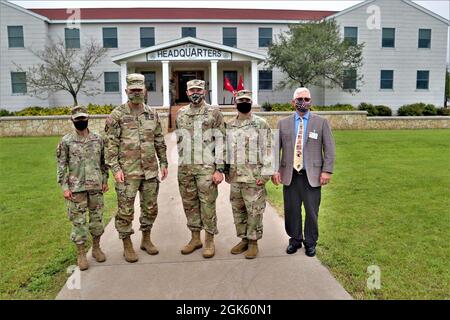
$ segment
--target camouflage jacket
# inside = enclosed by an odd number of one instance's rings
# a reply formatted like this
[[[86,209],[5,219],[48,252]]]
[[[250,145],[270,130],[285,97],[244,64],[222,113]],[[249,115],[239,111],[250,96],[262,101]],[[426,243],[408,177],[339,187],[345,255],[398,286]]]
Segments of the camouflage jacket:
[[[190,104],[181,108],[177,113],[176,122],[176,126],[177,144],[179,156],[179,166],[188,168],[192,171],[210,169],[224,169],[224,154],[225,132],[225,127],[222,114],[219,109],[211,106],[204,102],[200,107],[194,107]]]
[[[132,114],[127,103],[115,108],[107,119],[105,127],[106,139],[105,156],[106,162],[114,174],[122,170],[126,179],[138,179],[143,178],[148,179],[153,178],[158,176],[158,158],[161,168],[167,168],[166,146],[160,121],[157,112],[145,105],[142,113],[137,116]]]
[[[232,120],[226,123],[227,140],[226,147],[226,181],[230,183],[236,182],[255,183],[257,179],[268,181],[272,175],[271,154],[270,139],[271,133],[270,128],[264,119],[252,114],[247,119],[241,120],[236,117]]]
[[[64,191],[68,189],[74,192],[79,192],[93,190],[102,190],[102,185],[107,183],[108,179],[108,169],[105,164],[104,155],[104,139],[98,134],[90,131],[87,137],[82,137],[75,131],[64,136],[58,145],[56,153],[57,159],[57,180]]]

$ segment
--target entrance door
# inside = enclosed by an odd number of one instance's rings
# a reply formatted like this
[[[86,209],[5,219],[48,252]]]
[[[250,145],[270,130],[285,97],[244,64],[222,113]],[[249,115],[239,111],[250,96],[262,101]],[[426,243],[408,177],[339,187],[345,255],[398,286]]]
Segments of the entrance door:
[[[186,94],[187,88],[187,82],[191,80],[197,79],[204,80],[204,72],[202,71],[180,71],[182,72],[178,72],[178,99],[175,101],[178,103],[190,102]]]

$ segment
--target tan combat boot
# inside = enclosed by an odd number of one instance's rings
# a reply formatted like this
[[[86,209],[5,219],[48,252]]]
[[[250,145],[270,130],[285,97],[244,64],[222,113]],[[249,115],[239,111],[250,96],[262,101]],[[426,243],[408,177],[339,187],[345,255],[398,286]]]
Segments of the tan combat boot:
[[[132,242],[129,236],[123,239],[124,252],[123,254],[124,256],[126,261],[132,263],[138,261],[138,257],[134,250]]]
[[[190,241],[181,251],[182,254],[189,254],[193,252],[197,249],[202,248],[202,243],[200,237],[200,231],[192,231],[192,237]]]
[[[147,231],[143,231],[142,233],[142,237],[141,244],[140,248],[145,251],[149,254],[151,255],[155,255],[159,253],[159,252],[156,246],[151,242],[151,238],[150,237],[151,231],[149,230]]]
[[[83,271],[88,269],[89,267],[89,265],[86,256],[85,248],[84,244],[77,244],[77,264],[80,270]]]
[[[240,254],[246,251],[248,247],[248,243],[249,243],[248,239],[244,238],[240,241],[240,242],[231,249],[231,253],[234,254]]]
[[[102,262],[106,261],[106,257],[104,253],[102,251],[100,247],[100,236],[95,236],[93,237],[92,254],[93,258],[98,262]]]
[[[203,251],[203,257],[206,258],[210,258],[214,256],[215,252],[214,239],[214,235],[205,231],[205,247]]]
[[[248,248],[245,254],[245,258],[250,259],[255,259],[258,253],[258,249],[257,240],[250,240],[249,243]]]

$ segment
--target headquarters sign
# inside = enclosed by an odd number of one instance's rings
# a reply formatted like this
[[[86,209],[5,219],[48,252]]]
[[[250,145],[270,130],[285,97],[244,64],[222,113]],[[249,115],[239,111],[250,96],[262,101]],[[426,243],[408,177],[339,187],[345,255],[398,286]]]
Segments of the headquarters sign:
[[[230,52],[224,51],[217,49],[191,44],[182,45],[170,48],[166,48],[152,52],[147,53],[147,61],[172,60],[231,60],[232,56]]]

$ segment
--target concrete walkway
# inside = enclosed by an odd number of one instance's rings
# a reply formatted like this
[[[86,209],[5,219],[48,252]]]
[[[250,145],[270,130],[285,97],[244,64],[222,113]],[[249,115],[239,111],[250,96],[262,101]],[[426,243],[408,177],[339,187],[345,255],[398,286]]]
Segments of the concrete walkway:
[[[177,183],[176,148],[174,135],[170,134],[165,137],[168,144],[169,176],[160,186],[159,203],[159,213],[152,231],[152,240],[159,249],[160,253],[154,257],[139,249],[141,234],[139,230],[139,208],[136,207],[134,225],[135,233],[132,237],[135,249],[139,256],[139,262],[132,264],[125,262],[122,255],[122,244],[114,227],[113,219],[109,224],[102,239],[102,247],[107,256],[107,261],[101,264],[94,261],[89,251],[88,257],[90,265],[90,269],[81,273],[80,289],[70,289],[64,285],[56,299],[351,299],[351,297],[316,258],[307,258],[303,248],[293,255],[286,255],[285,250],[288,240],[284,230],[284,223],[274,208],[268,205],[264,217],[264,237],[259,243],[260,252],[257,259],[248,260],[242,255],[233,255],[229,252],[231,247],[239,241],[235,234],[229,195],[229,185],[224,182],[220,185],[217,203],[217,212],[219,233],[216,237],[216,255],[211,259],[203,259],[200,249],[190,255],[184,256],[179,251],[190,240],[190,233],[187,227]]]

